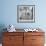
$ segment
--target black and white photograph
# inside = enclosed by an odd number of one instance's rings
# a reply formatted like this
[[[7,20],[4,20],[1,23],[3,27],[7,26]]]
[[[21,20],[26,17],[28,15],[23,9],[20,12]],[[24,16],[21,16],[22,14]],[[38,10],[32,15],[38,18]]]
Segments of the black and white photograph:
[[[17,22],[22,22],[26,23],[31,22],[31,23],[35,22],[35,5],[17,5]]]

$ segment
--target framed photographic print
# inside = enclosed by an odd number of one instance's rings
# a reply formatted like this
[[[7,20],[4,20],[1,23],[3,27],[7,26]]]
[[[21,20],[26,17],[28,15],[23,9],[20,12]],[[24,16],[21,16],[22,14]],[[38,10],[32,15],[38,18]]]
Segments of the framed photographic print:
[[[17,5],[17,22],[20,23],[20,22],[23,23],[30,23],[28,22],[32,23],[35,22],[35,5]]]

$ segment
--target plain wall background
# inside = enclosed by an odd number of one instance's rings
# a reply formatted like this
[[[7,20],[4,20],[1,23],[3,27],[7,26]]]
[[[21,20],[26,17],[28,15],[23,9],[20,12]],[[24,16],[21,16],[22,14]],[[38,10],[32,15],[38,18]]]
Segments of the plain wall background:
[[[6,27],[10,24],[12,24],[16,27],[15,28],[25,29],[23,28],[35,28],[39,27],[42,28],[46,33],[46,0],[0,0],[0,32],[2,28]],[[17,23],[17,5],[35,5],[35,23]]]

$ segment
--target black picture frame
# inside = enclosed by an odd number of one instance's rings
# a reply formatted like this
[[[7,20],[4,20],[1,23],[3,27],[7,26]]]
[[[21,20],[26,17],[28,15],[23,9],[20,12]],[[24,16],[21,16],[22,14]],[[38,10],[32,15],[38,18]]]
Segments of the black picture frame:
[[[20,23],[34,23],[35,21],[35,5],[17,5],[17,22]]]

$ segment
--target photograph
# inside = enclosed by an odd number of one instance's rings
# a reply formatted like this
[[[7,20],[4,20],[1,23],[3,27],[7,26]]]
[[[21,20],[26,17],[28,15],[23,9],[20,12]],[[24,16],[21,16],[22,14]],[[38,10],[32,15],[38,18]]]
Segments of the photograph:
[[[17,22],[22,22],[26,23],[31,22],[35,22],[35,5],[17,5]]]

